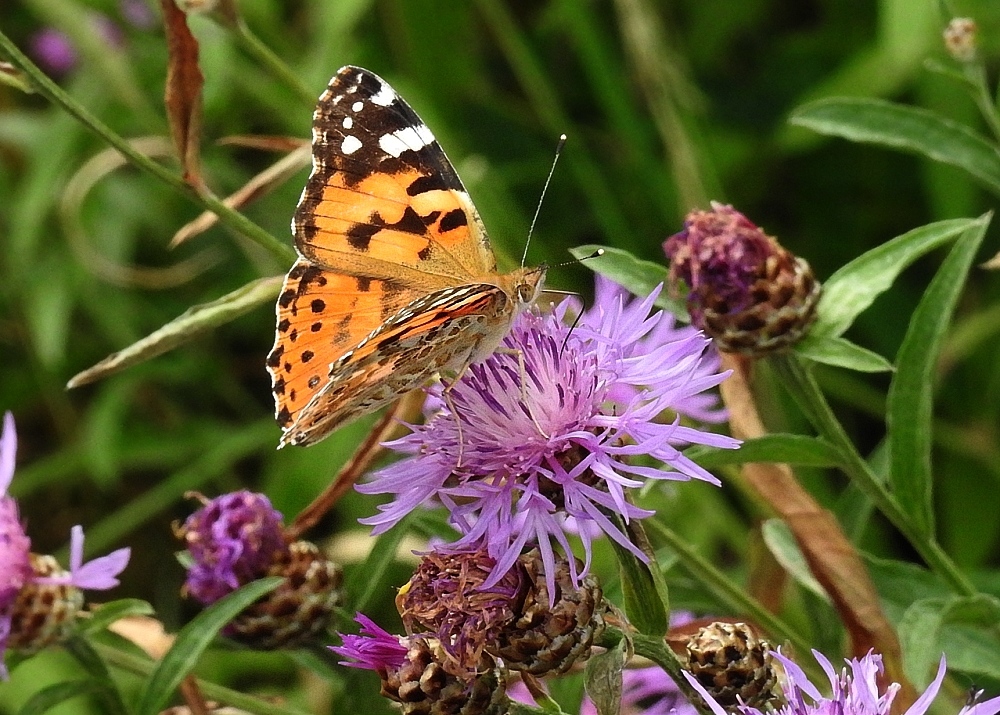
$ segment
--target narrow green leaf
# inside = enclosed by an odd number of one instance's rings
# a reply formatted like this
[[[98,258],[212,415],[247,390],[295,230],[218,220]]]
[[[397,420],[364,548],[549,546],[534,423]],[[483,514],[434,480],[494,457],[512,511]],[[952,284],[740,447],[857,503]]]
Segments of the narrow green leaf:
[[[990,217],[986,216],[972,225],[963,233],[929,285],[911,319],[908,330],[897,357],[897,372],[890,387],[887,405],[887,422],[891,460],[890,483],[901,507],[910,515],[921,530],[929,535],[933,530],[931,453],[932,435],[933,375],[949,323],[973,260],[986,232]]]
[[[627,660],[626,655],[627,640],[623,637],[616,646],[590,658],[586,664],[585,675],[585,685],[586,691],[596,707],[598,715],[620,715],[623,684],[623,671]]]
[[[78,635],[74,635],[64,643],[64,647],[91,676],[98,679],[109,679],[110,675],[104,662],[86,639]]]
[[[1000,154],[996,146],[966,127],[927,110],[877,99],[836,97],[821,100],[796,109],[789,118],[792,124],[806,127],[823,134],[843,137],[852,141],[875,144],[918,154],[937,161],[964,169],[996,194],[1000,194]]]
[[[926,225],[903,234],[863,254],[838,270],[824,283],[823,292],[817,309],[818,319],[811,329],[811,338],[840,336],[848,329],[858,315],[870,306],[877,296],[889,288],[902,270],[922,255],[950,241],[982,219],[954,219]]]
[[[99,608],[91,612],[91,616],[81,624],[80,633],[91,634],[104,630],[107,626],[116,621],[129,616],[146,616],[154,614],[154,609],[148,602],[138,599],[123,599],[104,604]]]
[[[357,611],[364,612],[371,601],[381,589],[386,589],[385,576],[395,559],[399,544],[409,531],[410,522],[414,517],[411,513],[392,528],[378,537],[364,564],[363,571],[365,575],[364,589],[351,606]]]
[[[893,370],[892,364],[876,353],[861,347],[842,337],[818,336],[811,332],[795,347],[795,351],[804,357],[816,362],[865,373],[887,372]]]
[[[667,284],[669,275],[666,265],[639,259],[627,251],[621,249],[589,244],[569,249],[571,253],[576,259],[582,259],[592,255],[596,250],[604,250],[604,255],[584,261],[585,266],[621,285],[635,295],[641,297],[647,297],[659,284]],[[670,297],[666,286],[656,300],[656,305],[670,312],[684,322],[690,322],[684,302]]]
[[[178,632],[175,642],[157,665],[140,693],[136,707],[136,715],[157,715],[164,707],[182,680],[192,669],[201,655],[221,629],[246,607],[281,584],[283,579],[278,576],[255,581],[224,597],[200,613]]]
[[[816,595],[824,601],[830,603],[830,596],[812,573],[804,556],[799,548],[791,531],[787,524],[780,519],[767,519],[762,526],[762,535],[766,546],[779,563],[793,578],[799,584]]]
[[[630,551],[613,540],[609,539],[617,558],[622,586],[624,609],[631,624],[641,633],[662,638],[666,634],[669,627],[668,615],[659,594],[649,566],[641,561]]]
[[[132,345],[109,356],[93,366],[75,375],[67,384],[67,389],[78,387],[101,379],[143,361],[154,358],[179,346],[208,330],[231,321],[263,303],[274,301],[282,284],[283,276],[272,276],[254,281],[212,302],[191,307],[180,316]]]
[[[33,694],[18,712],[18,715],[42,715],[57,706],[69,700],[81,696],[90,695],[99,697],[105,707],[101,710],[111,715],[125,715],[126,711],[117,707],[115,703],[121,701],[109,683],[95,678],[85,680],[65,681],[44,688]]]
[[[723,465],[759,462],[769,462],[822,467],[838,466],[841,461],[836,449],[828,443],[818,438],[792,434],[770,434],[765,436],[744,441],[738,450],[724,449],[699,446],[685,450],[685,455],[707,469]]]
[[[948,608],[958,598],[932,598],[915,601],[907,608],[897,629],[903,654],[904,671],[911,682],[917,687],[925,686],[927,682],[927,674],[932,666],[941,657],[940,633]]]

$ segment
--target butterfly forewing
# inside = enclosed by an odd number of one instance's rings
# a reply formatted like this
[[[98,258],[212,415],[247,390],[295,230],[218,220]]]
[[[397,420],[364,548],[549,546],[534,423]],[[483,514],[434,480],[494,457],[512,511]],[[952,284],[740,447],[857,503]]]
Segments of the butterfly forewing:
[[[481,222],[461,182],[437,141],[412,109],[384,81],[366,70],[345,66],[333,79],[314,113],[314,166],[292,224],[297,246],[302,255],[329,268],[343,272],[377,271],[376,276],[417,280],[420,274],[463,282],[495,272],[495,261]]]

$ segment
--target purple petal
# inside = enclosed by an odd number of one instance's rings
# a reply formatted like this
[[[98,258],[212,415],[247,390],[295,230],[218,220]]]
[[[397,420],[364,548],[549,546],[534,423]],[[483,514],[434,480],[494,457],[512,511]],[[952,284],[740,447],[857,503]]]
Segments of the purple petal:
[[[907,711],[905,715],[924,715],[933,700],[937,695],[946,672],[946,659],[944,654],[942,654],[937,674],[935,678],[928,686],[924,692],[913,704]],[[986,715],[984,711],[976,715]]]
[[[14,476],[17,441],[14,417],[8,410],[4,415],[2,436],[0,436],[0,496],[5,495]]]
[[[95,590],[105,590],[118,586],[119,580],[115,577],[124,570],[128,563],[130,556],[130,548],[121,548],[105,556],[94,559],[73,571],[73,584],[80,588]]]

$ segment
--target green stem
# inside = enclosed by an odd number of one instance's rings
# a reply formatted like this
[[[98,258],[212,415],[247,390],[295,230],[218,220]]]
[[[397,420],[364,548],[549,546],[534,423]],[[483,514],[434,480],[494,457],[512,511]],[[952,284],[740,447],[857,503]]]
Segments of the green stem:
[[[827,402],[813,376],[794,354],[772,356],[771,362],[784,384],[820,435],[837,447],[844,459],[842,468],[858,487],[905,537],[918,552],[930,569],[943,579],[957,594],[968,596],[976,595],[977,590],[931,535],[924,533],[907,515],[857,451]]]
[[[255,60],[263,66],[276,78],[291,88],[308,107],[312,107],[316,104],[317,96],[288,66],[288,65],[251,31],[241,17],[232,28],[244,50],[248,52]]]
[[[675,553],[682,564],[699,582],[708,586],[724,603],[734,613],[744,614],[776,640],[780,642],[788,642],[794,646],[797,652],[808,653],[812,645],[788,624],[771,613],[742,589],[736,585],[676,533],[668,527],[654,520],[647,520],[648,527],[658,537]]]
[[[116,133],[58,86],[27,58],[7,36],[0,31],[0,52],[29,77],[35,89],[52,102],[61,107],[118,151],[137,167],[149,173],[188,198],[217,215],[222,224],[254,241],[284,263],[294,261],[297,255],[290,246],[279,241],[262,228],[209,193],[200,193],[181,177],[134,149],[125,138]]]
[[[1000,118],[997,113],[997,109],[993,102],[987,83],[986,70],[980,61],[973,64],[964,65],[965,75],[973,87],[972,96],[991,131],[996,139],[1000,141]]]
[[[264,700],[212,683],[198,679],[196,682],[203,693],[210,698],[256,715],[310,715],[305,711]],[[111,646],[99,643],[93,643],[94,648],[107,663],[115,668],[148,678],[156,667],[156,663],[146,658],[130,654]]]

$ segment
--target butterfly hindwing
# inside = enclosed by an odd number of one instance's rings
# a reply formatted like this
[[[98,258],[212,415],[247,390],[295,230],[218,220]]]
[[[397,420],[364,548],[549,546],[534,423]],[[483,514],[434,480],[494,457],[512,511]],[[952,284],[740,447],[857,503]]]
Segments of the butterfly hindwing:
[[[354,346],[362,342],[372,330],[414,298],[413,291],[402,288],[389,281],[371,280],[330,272],[301,259],[289,271],[277,303],[277,327],[275,344],[266,362],[271,377],[278,423],[284,428],[293,424],[303,409],[328,382],[330,366]]]

